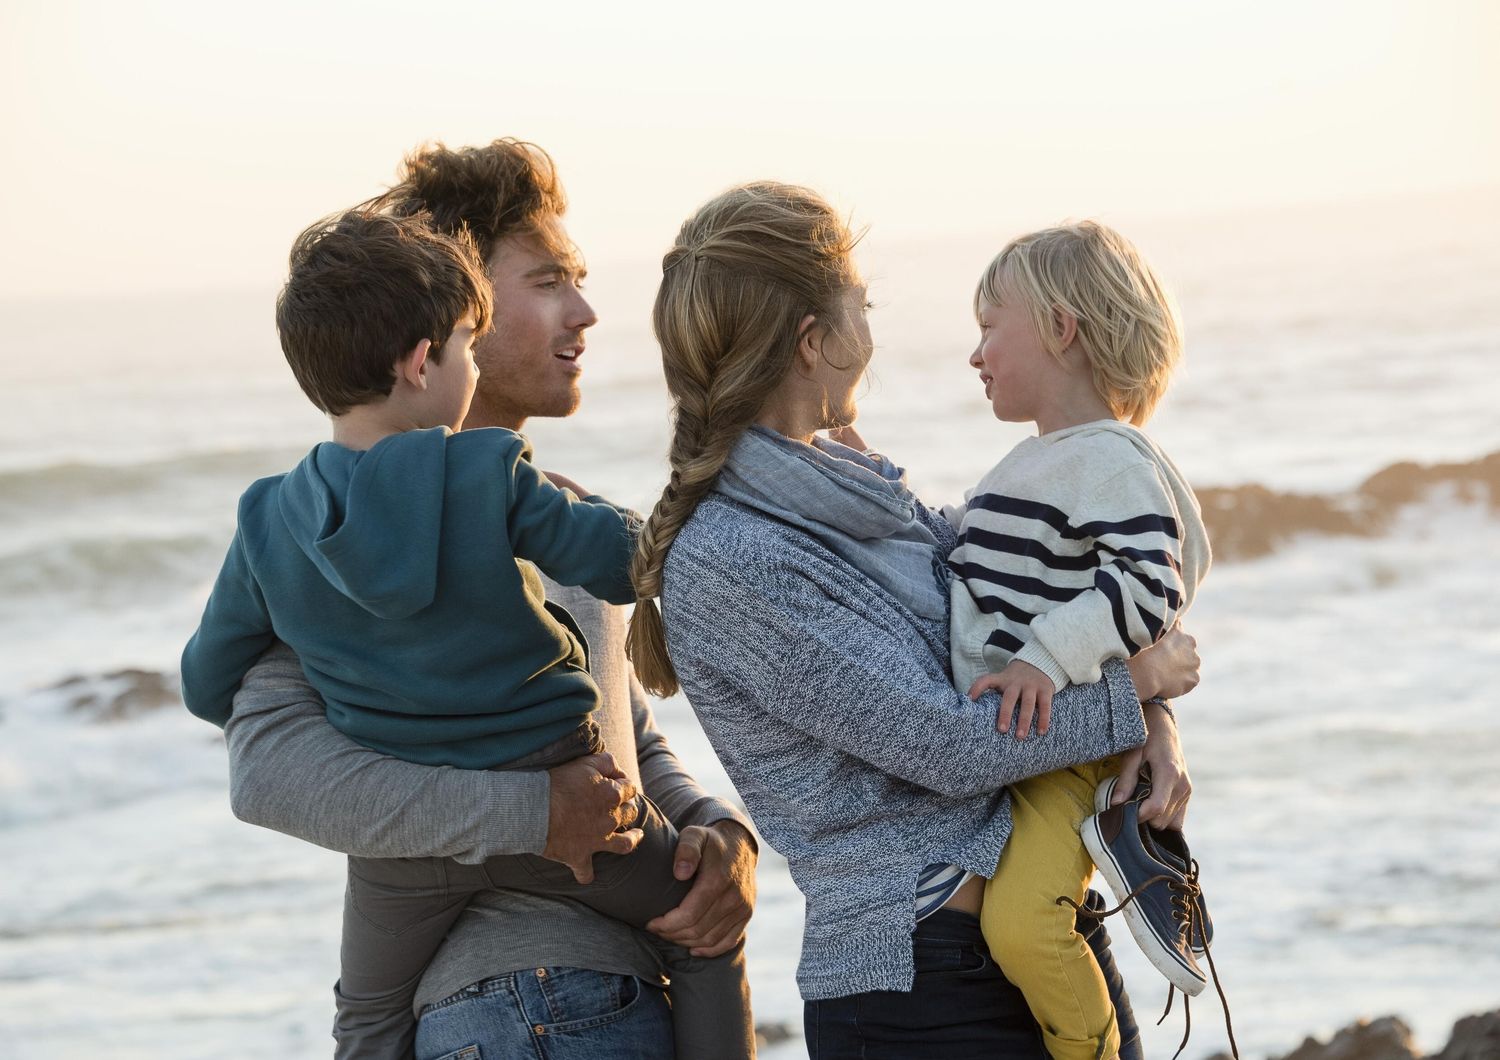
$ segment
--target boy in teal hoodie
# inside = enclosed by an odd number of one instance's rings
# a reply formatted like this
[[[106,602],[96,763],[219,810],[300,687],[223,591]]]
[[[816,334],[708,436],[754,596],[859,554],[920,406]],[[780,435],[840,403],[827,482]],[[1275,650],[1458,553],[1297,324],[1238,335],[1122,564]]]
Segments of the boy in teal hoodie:
[[[562,584],[577,585],[613,604],[635,600],[629,573],[640,517],[601,498],[558,488],[531,465],[529,446],[518,433],[498,428],[453,433],[466,415],[477,378],[471,343],[490,326],[492,288],[471,246],[434,231],[424,220],[357,210],[312,225],[295,243],[276,315],[283,349],[304,393],[333,420],[333,440],[317,445],[292,472],[253,483],[240,500],[236,535],[182,664],[183,697],[190,711],[223,727],[244,674],[276,638],[290,644],[324,699],[331,724],[366,746],[409,761],[474,769],[546,769],[603,749],[590,715],[599,703],[583,636],[567,611],[547,602],[532,563]],[[495,886],[563,893],[637,926],[676,907],[688,888],[671,873],[676,830],[642,797],[638,821],[646,836],[634,854],[599,856],[594,883],[580,886],[565,866],[526,854],[467,866],[445,859],[366,861],[351,875],[338,996],[379,1001],[385,1013],[360,1056],[409,1056],[413,1029],[411,1000],[422,970],[473,892]],[[728,958],[697,959],[664,942],[679,1056],[713,1055],[717,1042],[749,1040],[728,1029],[750,1020],[743,976]]]

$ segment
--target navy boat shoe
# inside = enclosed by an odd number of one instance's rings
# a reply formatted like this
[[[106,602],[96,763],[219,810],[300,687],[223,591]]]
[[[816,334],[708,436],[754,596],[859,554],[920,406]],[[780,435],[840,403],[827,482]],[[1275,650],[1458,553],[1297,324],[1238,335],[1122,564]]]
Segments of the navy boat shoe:
[[[1140,798],[1135,798],[1095,814],[1083,823],[1080,834],[1096,865],[1113,892],[1135,940],[1148,960],[1178,989],[1190,997],[1201,994],[1208,978],[1198,964],[1190,942],[1192,925],[1201,891],[1189,871],[1163,857],[1161,850],[1139,819]]]
[[[1182,832],[1174,829],[1160,829],[1147,825],[1143,843],[1154,856],[1171,865],[1185,876],[1192,876],[1196,883],[1197,868]],[[1190,942],[1195,957],[1201,958],[1213,941],[1213,924],[1200,886]],[[1101,783],[1096,791],[1095,808],[1099,813],[1107,810],[1120,778],[1114,775]],[[1131,797],[1132,801],[1142,802],[1150,793],[1149,781],[1141,779]]]

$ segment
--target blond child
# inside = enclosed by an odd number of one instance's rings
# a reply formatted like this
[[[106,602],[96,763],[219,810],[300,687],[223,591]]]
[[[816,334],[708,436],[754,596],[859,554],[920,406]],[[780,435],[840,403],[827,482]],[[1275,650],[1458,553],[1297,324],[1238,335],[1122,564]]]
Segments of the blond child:
[[[1022,442],[978,483],[961,511],[949,512],[961,535],[953,554],[951,649],[955,682],[976,698],[987,688],[1003,693],[996,727],[1020,737],[1048,732],[1052,696],[1065,685],[1097,682],[1104,660],[1130,657],[1158,640],[1190,605],[1211,557],[1194,494],[1172,463],[1141,430],[1163,394],[1182,350],[1177,312],[1156,276],[1134,247],[1110,227],[1083,221],[1014,239],[988,266],[975,294],[981,341],[971,357],[998,420],[1036,423],[1039,435]],[[1011,787],[1014,828],[986,894],[980,924],[1002,971],[1023,991],[1053,1058],[1114,1058],[1121,1043],[1105,982],[1067,902],[1080,903],[1095,866],[1079,832],[1105,804],[1118,763],[1109,758],[1034,778]],[[1146,955],[1192,995],[1202,989],[1189,935],[1168,922]],[[1110,865],[1105,875],[1122,901],[1135,882]],[[1174,895],[1153,895],[1150,887],[1133,901],[1165,909]],[[1130,909],[1133,934],[1152,926]],[[1137,843],[1138,822],[1133,818],[1126,840]]]

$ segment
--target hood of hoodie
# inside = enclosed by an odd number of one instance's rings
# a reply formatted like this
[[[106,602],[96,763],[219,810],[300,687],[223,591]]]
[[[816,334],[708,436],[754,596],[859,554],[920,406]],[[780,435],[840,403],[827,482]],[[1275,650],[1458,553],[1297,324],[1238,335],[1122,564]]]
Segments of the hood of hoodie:
[[[883,457],[866,454],[818,436],[810,446],[757,425],[747,429],[733,449],[712,488],[721,495],[804,530],[892,594],[916,614],[935,619],[947,615],[947,589],[936,537],[917,514],[921,503],[906,486],[904,470]]]
[[[440,427],[391,435],[363,453],[328,441],[317,446],[284,478],[278,496],[279,512],[293,539],[326,580],[341,593],[378,618],[403,619],[432,604],[436,592],[440,546],[448,429]]]

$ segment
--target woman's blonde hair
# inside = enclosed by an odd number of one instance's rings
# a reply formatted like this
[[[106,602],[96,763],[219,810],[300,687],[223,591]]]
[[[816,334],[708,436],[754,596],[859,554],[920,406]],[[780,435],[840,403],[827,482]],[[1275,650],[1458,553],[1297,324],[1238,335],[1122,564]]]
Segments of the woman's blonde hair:
[[[705,204],[684,224],[663,260],[663,275],[653,311],[653,327],[661,348],[666,382],[673,401],[673,432],[669,450],[670,480],[642,529],[631,572],[638,598],[627,638],[627,652],[644,687],[660,696],[676,692],[679,680],[667,654],[662,616],[654,599],[661,594],[663,564],[676,535],[708,492],[736,442],[792,368],[803,321],[810,314],[837,326],[843,293],[859,281],[850,255],[856,238],[829,204],[810,189],[771,182],[758,182],[732,188]]]
[[[1061,310],[1077,319],[1077,341],[1089,361],[1095,386],[1117,417],[1139,426],[1147,421],[1162,397],[1183,351],[1181,326],[1175,303],[1163,284],[1133,244],[1114,229],[1090,220],[1041,230],[1012,240],[993,260],[982,276],[975,295],[976,315],[985,303],[998,307],[1007,295],[1021,298],[1045,347],[1056,356],[1062,355],[1054,313]]]

